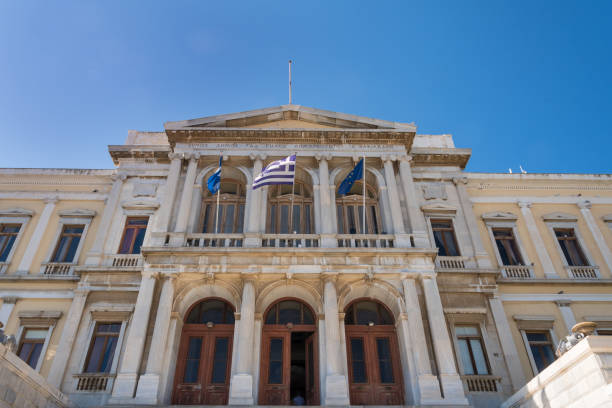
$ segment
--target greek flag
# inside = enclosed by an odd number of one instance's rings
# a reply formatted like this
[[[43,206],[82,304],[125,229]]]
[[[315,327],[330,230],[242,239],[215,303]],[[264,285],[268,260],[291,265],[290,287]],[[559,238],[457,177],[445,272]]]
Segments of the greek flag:
[[[263,171],[254,180],[252,188],[256,189],[263,186],[270,185],[288,184],[290,185],[294,183],[296,158],[295,153],[283,159],[271,163],[263,169]]]
[[[338,189],[338,194],[344,195],[348,193],[351,189],[355,181],[363,178],[363,172],[364,162],[363,157],[357,164],[354,168],[341,183]]]
[[[210,191],[212,195],[216,194],[220,187],[221,174],[222,164],[222,155],[219,159],[219,165],[218,167],[212,175],[208,178],[207,183],[207,187],[209,191]]]

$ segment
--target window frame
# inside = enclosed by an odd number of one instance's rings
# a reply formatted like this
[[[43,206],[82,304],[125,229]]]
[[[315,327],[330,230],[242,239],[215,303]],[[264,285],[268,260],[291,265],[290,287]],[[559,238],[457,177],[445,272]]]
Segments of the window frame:
[[[45,260],[41,266],[41,273],[44,273],[47,263],[56,263],[51,259],[53,259],[59,244],[61,236],[65,226],[72,225],[83,225],[83,231],[72,262],[58,262],[60,263],[70,265],[77,265],[84,245],[91,222],[96,213],[90,210],[83,210],[78,209],[72,210],[60,211],[58,225],[53,241],[52,239],[53,245],[49,247]]]
[[[219,196],[220,205],[235,204],[233,219],[233,231],[228,234],[239,233],[243,233],[246,231],[247,203],[247,194],[250,187],[239,180],[232,178],[223,178],[221,181],[221,188],[223,184],[235,184],[237,187],[237,193],[224,193],[220,187]],[[197,220],[197,233],[214,234],[214,227],[216,220],[216,210],[217,194],[213,195],[208,191],[204,184],[205,193],[201,197],[199,213]],[[213,231],[209,232],[204,231],[204,224],[207,206],[211,206],[211,216],[213,217],[212,226]],[[222,235],[223,226],[226,219],[227,212],[224,210],[219,220],[218,229]],[[242,218],[242,225],[238,224],[241,204],[244,208],[244,212]]]
[[[454,331],[455,339],[457,342],[458,353],[458,357],[461,356],[461,349],[459,346],[459,340],[468,340],[467,344],[468,346],[469,356],[472,364],[473,374],[465,374],[465,367],[463,367],[463,358],[457,358],[458,362],[462,366],[462,370],[461,370],[464,375],[491,375],[491,365],[487,355],[486,349],[482,335],[482,331],[479,325],[462,323],[458,323],[454,325]],[[474,340],[474,339],[480,342],[483,353],[483,357],[485,361],[487,372],[486,374],[481,374],[477,373],[477,367],[476,360],[474,357],[474,352],[472,349],[471,344],[469,340]],[[471,327],[476,328],[478,335],[458,335],[456,329],[460,327]]]
[[[46,353],[53,333],[58,321],[62,317],[62,312],[58,311],[23,311],[18,313],[18,317],[20,322],[16,337],[17,350],[20,350],[25,335],[28,329],[32,329],[37,330],[46,329],[47,333],[36,365],[33,369],[37,372],[39,372],[45,359]]]
[[[513,318],[515,321],[519,330],[532,370],[534,376],[537,376],[540,372],[537,367],[527,336],[527,332],[547,332],[551,343],[553,354],[555,353],[555,345],[559,343],[554,331],[554,325],[555,319],[553,316],[527,315],[514,315]]]
[[[523,264],[530,269],[530,273],[533,278],[534,272],[533,270],[534,264],[530,259],[528,255],[524,244],[518,231],[517,222],[518,217],[511,213],[500,213],[488,213],[482,215],[493,250],[498,266],[502,269],[504,274],[506,273],[504,267],[512,265],[504,265],[497,245],[493,230],[496,229],[511,229],[519,254],[523,260]]]
[[[295,187],[300,187],[300,192],[296,192],[293,196],[293,202],[291,199],[291,193],[283,194],[281,189],[286,185],[267,186],[268,188],[263,193],[267,195],[266,204],[266,219],[265,228],[266,234],[284,234],[281,232],[275,232],[281,230],[282,216],[280,209],[285,204],[288,208],[288,219],[290,214],[295,217],[290,208],[292,202],[294,207],[300,207],[300,232],[295,232],[298,234],[313,234],[316,232],[315,219],[315,203],[313,186],[303,181],[295,179]],[[308,221],[305,213],[305,209],[306,205],[310,207]],[[272,220],[272,207],[275,206],[274,220]],[[305,231],[307,223],[310,225],[310,232]],[[293,234],[295,230],[293,227],[293,231],[288,231],[287,234]],[[288,222],[287,227],[292,223]],[[273,196],[276,191],[277,195]]]
[[[119,343],[119,339],[123,328],[123,322],[116,321],[112,321],[96,320],[93,326],[93,331],[91,334],[89,344],[86,355],[82,371],[85,374],[98,374],[107,375],[111,372],[115,359],[115,355],[121,350],[118,350]],[[93,350],[94,345],[94,341],[97,336],[98,332],[98,327],[101,325],[108,325],[111,324],[119,324],[120,326],[119,331],[114,335],[105,335],[106,339],[104,344],[106,345],[110,337],[116,337],[117,341],[113,355],[113,359],[110,363],[109,370],[107,371],[91,371],[87,372],[86,370],[91,358]],[[99,364],[100,366],[102,359]]]
[[[489,373],[487,376],[495,376],[493,361],[494,361],[492,353],[494,346],[487,334],[486,321],[487,312],[486,309],[474,308],[476,309],[469,309],[455,310],[449,309],[448,312],[445,310],[446,319],[451,338],[456,365],[458,367],[460,375],[475,375],[486,376],[483,374],[466,374],[460,358],[461,354],[457,337],[456,326],[476,326],[479,332],[484,355]]]
[[[16,350],[16,354],[20,359],[21,350],[25,344],[41,344],[41,350],[35,365],[33,368],[28,361],[23,359],[22,360],[31,367],[38,371],[44,359],[44,355],[46,351],[46,338],[48,337],[49,327],[37,327],[25,326],[22,332],[21,337]],[[34,341],[30,341],[26,337],[29,330],[45,330],[46,332],[45,338],[37,339]],[[28,357],[31,357],[32,349]]]
[[[21,208],[11,208],[13,209],[0,210],[0,225],[15,225],[19,224],[20,228],[12,247],[7,256],[6,260],[0,262],[0,274],[5,274],[12,261],[17,248],[34,213],[33,211]]]
[[[569,278],[571,278],[570,266],[566,258],[555,232],[555,229],[573,229],[577,244],[586,260],[589,266],[594,268],[597,278],[601,278],[599,267],[592,256],[586,245],[577,223],[577,217],[575,216],[556,213],[543,217],[545,223],[553,240],[559,256]]]
[[[440,255],[438,256],[458,257],[462,257],[463,252],[460,247],[456,232],[455,223],[454,217],[441,217],[434,215],[430,216],[432,217],[428,217],[428,221],[432,242],[435,246],[435,233],[433,229],[433,223],[438,222],[449,222],[451,226],[452,230],[451,230],[454,241],[458,254],[456,255]],[[445,252],[448,253],[447,248],[445,248]]]
[[[120,251],[123,244],[128,227],[128,222],[131,220],[142,220],[146,219],[147,223],[143,228],[137,227],[138,230],[143,229],[145,230],[145,238],[150,222],[150,218],[147,214],[147,216],[126,216],[123,230],[121,238],[117,251],[117,255],[122,253]],[[136,235],[134,235],[130,248],[129,252],[123,255],[138,255],[142,252],[134,253],[133,251],[135,240]],[[144,244],[144,236],[143,241],[141,248]]]
[[[353,186],[359,186],[358,190],[361,194],[350,194],[342,195],[338,194],[339,185],[334,189],[335,199],[335,206],[333,210],[336,214],[333,218],[337,221],[335,227],[339,234],[346,235],[357,235],[365,233],[360,232],[363,215],[359,212],[358,208],[363,205],[363,180],[356,180]],[[386,229],[381,215],[380,198],[374,186],[366,181],[366,225],[367,229],[366,234],[384,235],[389,233]],[[353,214],[356,227],[356,231],[354,234],[350,232],[349,228],[347,211],[348,207],[353,207]],[[339,208],[342,208],[342,219],[339,218]],[[374,230],[374,222],[375,220],[378,232]],[[342,224],[342,233],[338,227]],[[372,215],[371,209],[375,212]]]

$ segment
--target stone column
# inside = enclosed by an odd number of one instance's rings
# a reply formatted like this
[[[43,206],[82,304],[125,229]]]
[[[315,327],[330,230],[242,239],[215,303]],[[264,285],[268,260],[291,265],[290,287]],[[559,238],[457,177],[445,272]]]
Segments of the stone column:
[[[489,303],[498,335],[501,347],[511,380],[513,391],[517,391],[527,382],[522,368],[515,343],[513,339],[510,327],[501,299],[497,296],[489,297]]]
[[[168,232],[169,228],[170,217],[172,213],[172,209],[174,204],[177,186],[180,175],[183,155],[182,153],[169,153],[168,157],[170,158],[171,162],[166,181],[164,194],[161,205],[156,214],[156,220],[153,232],[162,233]],[[153,238],[152,243],[155,245],[163,245],[165,242],[165,237],[160,235]]]
[[[319,163],[320,202],[321,220],[321,247],[337,247],[337,241],[334,233],[335,229],[332,221],[331,208],[331,201],[329,183],[329,174],[328,161],[331,156],[319,155],[315,157]]]
[[[442,388],[445,402],[459,405],[463,404],[467,405],[468,401],[465,397],[462,382],[456,368],[452,345],[447,327],[435,274],[421,274],[425,300],[427,309],[428,319],[430,323],[431,335]]]
[[[532,242],[535,248],[539,260],[542,266],[546,278],[558,279],[559,277],[549,256],[539,231],[535,220],[531,211],[531,203],[520,201],[517,203],[520,208]]]
[[[388,192],[387,185],[383,186],[379,186],[378,194],[379,193],[380,212],[383,219],[383,226],[382,231],[387,234],[391,234],[393,231],[393,221],[391,215],[391,210]]]
[[[61,386],[69,358],[72,351],[74,343],[86,303],[87,298],[89,293],[89,289],[77,288],[74,292],[74,296],[66,318],[61,336],[49,373],[47,380],[51,385],[61,390]]]
[[[145,271],[142,272],[141,283],[129,329],[124,352],[122,356],[120,368],[114,384],[111,400],[112,403],[121,403],[127,400],[131,400],[134,396],[138,379],[138,374],[142,358],[151,308],[152,300],[156,282],[157,272]]]
[[[571,308],[571,301],[567,300],[558,300],[554,302],[556,303],[560,311],[564,321],[568,335],[570,333],[573,326],[577,323],[573,312]]]
[[[592,234],[597,245],[602,255],[610,273],[612,273],[612,253],[601,231],[597,225],[596,221],[592,214],[590,210],[592,204],[588,201],[584,201],[577,204],[587,224],[589,229]]]
[[[404,234],[405,232],[404,224],[401,211],[401,207],[397,187],[392,159],[388,157],[383,158],[384,164],[385,180],[388,194],[392,220],[394,228],[394,231],[388,231],[398,234]]]
[[[249,212],[248,217],[248,223],[245,232],[245,241],[244,243],[245,247],[261,247],[261,239],[259,235],[260,219],[262,217],[261,200],[262,187],[253,191],[251,186],[250,202],[247,207]],[[253,161],[253,167],[252,171],[253,175],[253,180],[261,173],[265,156],[252,154],[250,157]]]
[[[348,382],[342,368],[340,344],[339,321],[337,297],[335,282],[335,276],[326,276],[324,283],[324,298],[325,332],[326,366],[325,402],[321,405],[349,405]]]
[[[25,252],[17,269],[17,274],[29,274],[35,256],[39,249],[40,243],[48,225],[51,216],[58,201],[57,197],[44,199],[45,205]]]
[[[91,248],[85,261],[85,265],[92,265],[90,266],[100,265],[103,256],[104,246],[112,220],[114,214],[120,197],[123,184],[127,177],[125,174],[116,174],[112,176],[113,184],[110,192],[107,198],[100,222],[96,233],[95,240]]]
[[[321,233],[321,212],[320,207],[321,209],[320,202],[320,185],[313,185],[313,206],[312,211],[314,211],[314,218],[315,222],[314,229],[314,233],[319,234]]]
[[[399,168],[400,176],[403,187],[411,231],[414,237],[415,245],[417,247],[431,247],[429,240],[427,224],[419,205],[420,201],[417,195],[410,163],[412,156],[400,156]]]
[[[238,340],[237,346],[234,352],[237,353],[237,358],[236,373],[231,379],[230,386],[229,405],[253,405],[254,401],[252,368],[254,336],[255,310],[255,287],[253,279],[249,278],[244,280],[240,313]]]
[[[337,234],[338,232],[337,206],[336,201],[336,186],[333,184],[329,184],[330,209],[331,223],[331,227],[332,233]],[[337,240],[336,243],[337,246]]]
[[[6,329],[9,320],[13,309],[16,303],[19,299],[18,297],[8,296],[2,298],[2,305],[0,308],[0,323],[4,324],[4,329]]]
[[[480,235],[478,223],[475,215],[473,211],[473,206],[465,186],[468,181],[466,177],[456,177],[452,179],[456,187],[463,214],[465,219],[472,244],[475,260],[479,268],[493,268],[488,252],[485,249]]]
[[[182,191],[176,223],[174,231],[181,234],[179,235],[175,235],[171,241],[171,246],[181,246],[184,242],[184,234],[187,229],[187,225],[189,218],[194,188],[193,188],[197,174],[196,173],[200,154],[192,154],[187,157],[189,161],[184,182],[184,186]]]
[[[146,370],[145,374],[140,377],[136,394],[139,403],[155,405],[161,402],[158,398],[160,390],[160,377],[162,370],[168,337],[174,294],[176,275],[166,275],[163,281],[163,285],[161,290],[153,334],[147,362]]]
[[[441,398],[440,387],[437,377],[432,374],[421,311],[417,292],[416,283],[413,278],[403,277],[402,280],[406,310],[408,330],[408,337],[410,344],[403,345],[411,348],[410,353],[414,359],[418,389],[418,395],[413,396],[417,405],[439,402]]]

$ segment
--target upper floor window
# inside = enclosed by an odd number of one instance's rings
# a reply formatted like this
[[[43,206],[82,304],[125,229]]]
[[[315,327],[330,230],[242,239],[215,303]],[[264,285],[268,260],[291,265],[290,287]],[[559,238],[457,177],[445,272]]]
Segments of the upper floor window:
[[[460,256],[455,236],[452,220],[438,219],[431,219],[431,226],[436,246],[439,248],[439,256]]]
[[[521,255],[516,242],[512,228],[493,228],[492,230],[496,245],[503,265],[524,265]]]
[[[200,224],[202,227],[201,231],[204,233],[215,233],[215,228],[217,233],[239,233],[243,232],[244,217],[246,198],[246,190],[245,185],[235,180],[229,179],[225,179],[220,183],[219,200],[217,200],[217,195],[204,196]],[[219,202],[218,211],[217,216],[217,201]]]
[[[25,328],[20,342],[17,354],[22,360],[35,369],[37,368],[39,359],[48,333],[48,328]]]
[[[298,233],[296,234],[310,234],[314,233],[314,217],[312,193],[309,187],[304,183],[296,180],[294,186],[290,185],[269,186],[267,227],[266,230],[268,233],[279,234]],[[290,208],[293,201],[293,209]]]
[[[148,217],[128,217],[125,226],[119,250],[119,254],[139,254],[145,235],[148,222]]]
[[[6,262],[17,237],[19,233],[21,226],[20,224],[0,224],[0,262]]]
[[[366,183],[366,194],[365,205],[366,209],[365,220],[365,229],[363,226],[363,181],[356,181],[347,195],[340,195],[336,196],[337,210],[338,234],[378,234],[383,233],[380,220],[380,216],[377,196],[373,187]]]
[[[526,331],[525,334],[534,362],[538,372],[543,370],[555,360],[553,345],[549,331]]]
[[[111,368],[118,341],[122,323],[118,322],[102,323],[97,321],[85,365],[85,373],[108,373]]]
[[[485,354],[481,336],[477,326],[456,326],[455,330],[457,341],[463,372],[466,375],[489,375],[489,370],[488,363]]]
[[[574,229],[570,228],[570,229],[555,228],[554,230],[555,234],[564,256],[569,266],[588,266],[589,264],[578,242]]]
[[[51,261],[54,262],[63,262],[68,263],[73,262],[76,253],[84,230],[84,225],[63,225],[63,226],[58,243]]]

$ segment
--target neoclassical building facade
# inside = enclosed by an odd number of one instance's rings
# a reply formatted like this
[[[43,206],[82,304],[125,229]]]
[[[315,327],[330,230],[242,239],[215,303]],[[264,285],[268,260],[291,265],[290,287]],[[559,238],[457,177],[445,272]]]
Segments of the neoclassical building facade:
[[[126,144],[108,146],[115,168],[111,170],[55,169],[0,169],[0,321],[16,339],[15,353],[79,406],[147,405],[444,405],[486,407],[498,405],[554,360],[556,344],[577,321],[597,321],[599,335],[612,335],[612,175],[465,173],[471,149],[456,148],[451,135],[419,135],[413,123],[399,123],[291,105],[273,108],[166,123],[163,132],[129,131]],[[252,190],[253,180],[268,163],[297,152],[295,186],[269,186]],[[339,184],[363,155],[366,159],[365,183],[359,179],[347,195],[337,194]],[[206,183],[223,157],[219,197],[210,195]]]

